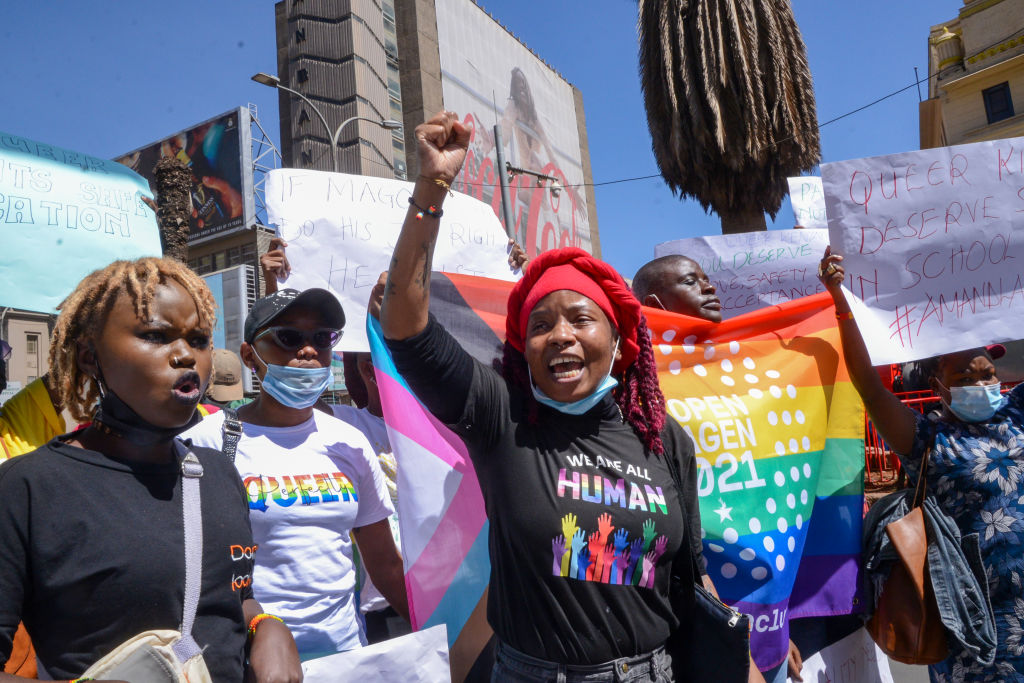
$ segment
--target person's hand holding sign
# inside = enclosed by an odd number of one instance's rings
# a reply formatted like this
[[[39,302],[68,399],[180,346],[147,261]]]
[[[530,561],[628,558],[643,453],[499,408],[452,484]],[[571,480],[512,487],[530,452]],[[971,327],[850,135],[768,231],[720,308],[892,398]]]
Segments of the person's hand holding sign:
[[[843,257],[838,254],[832,254],[830,245],[828,246],[820,263],[817,274],[819,279],[836,302],[838,312],[840,299],[845,306],[845,299],[841,293],[841,286],[845,278],[845,270],[841,264]]]

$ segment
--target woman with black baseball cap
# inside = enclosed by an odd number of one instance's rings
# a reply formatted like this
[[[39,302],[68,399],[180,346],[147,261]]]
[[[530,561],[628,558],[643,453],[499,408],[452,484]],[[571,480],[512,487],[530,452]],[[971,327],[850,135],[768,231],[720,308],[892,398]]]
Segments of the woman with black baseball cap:
[[[314,404],[331,383],[331,356],[346,320],[343,309],[332,293],[316,288],[303,291],[284,289],[257,301],[245,321],[241,360],[261,381],[259,397],[238,410],[236,427],[232,426],[230,410],[215,413],[185,434],[196,443],[220,448],[227,439],[237,438],[235,463],[247,492],[254,539],[259,547],[252,586],[269,611],[282,618],[294,633],[301,658],[308,659],[356,648],[367,643],[359,623],[351,537],[355,539],[369,575],[393,607],[406,618],[408,613],[402,564],[387,521],[393,509],[373,447],[357,429],[314,408]]]

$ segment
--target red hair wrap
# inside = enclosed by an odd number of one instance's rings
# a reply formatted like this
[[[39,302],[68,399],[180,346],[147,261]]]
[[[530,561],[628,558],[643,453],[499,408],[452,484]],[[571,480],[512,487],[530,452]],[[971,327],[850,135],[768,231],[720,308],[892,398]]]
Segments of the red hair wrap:
[[[523,277],[515,285],[508,298],[506,322],[506,339],[518,352],[524,353],[527,321],[536,304],[550,293],[561,290],[574,291],[592,300],[605,314],[620,336],[620,349],[622,357],[612,370],[619,374],[635,361],[639,353],[638,325],[642,315],[640,304],[625,281],[613,267],[577,248],[563,248],[545,252],[529,262]]]

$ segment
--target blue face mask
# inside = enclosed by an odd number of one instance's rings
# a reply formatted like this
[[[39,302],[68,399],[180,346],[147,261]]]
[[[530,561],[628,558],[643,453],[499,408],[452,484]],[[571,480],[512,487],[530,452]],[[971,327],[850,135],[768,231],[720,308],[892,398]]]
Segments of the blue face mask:
[[[1006,400],[1000,391],[1000,383],[990,384],[990,385],[954,387],[949,388],[951,399],[948,407],[952,413],[962,420],[968,422],[982,422],[988,420],[1005,404]]]
[[[260,383],[270,396],[286,407],[297,409],[303,409],[314,405],[320,396],[328,387],[332,378],[331,368],[303,368],[266,364],[253,348],[254,355],[268,368]]]
[[[604,379],[590,395],[574,402],[563,402],[555,400],[545,395],[532,380],[532,372],[530,378],[532,393],[535,399],[539,402],[565,414],[576,415],[583,415],[595,406],[614,388],[619,384],[611,375],[619,342],[617,339],[612,354],[612,365]]]

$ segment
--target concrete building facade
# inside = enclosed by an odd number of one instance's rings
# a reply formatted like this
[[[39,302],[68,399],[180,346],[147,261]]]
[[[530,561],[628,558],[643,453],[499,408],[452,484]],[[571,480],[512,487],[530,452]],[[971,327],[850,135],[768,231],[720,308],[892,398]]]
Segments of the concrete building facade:
[[[402,120],[399,56],[394,0],[283,0],[275,5],[278,76],[285,85],[302,93],[317,106],[332,132],[350,117],[363,117],[378,121],[387,119]],[[339,141],[342,171],[354,174],[404,178],[406,174],[405,142],[401,131],[389,131],[369,121],[357,120],[344,127]],[[281,151],[284,167],[332,170],[333,164],[330,137],[315,111],[298,98],[280,89],[279,102]]]
[[[920,104],[920,140],[922,149],[1005,138],[1024,135],[1024,0],[965,0],[957,17],[932,27],[928,38],[928,68],[929,77],[928,99]]]
[[[513,178],[513,233],[531,256],[546,249],[573,244],[601,255],[582,94],[473,0],[281,0],[275,4],[278,74],[282,83],[309,98],[321,111],[332,129],[350,117],[363,116],[376,120],[395,119],[403,122],[403,130],[389,131],[364,120],[348,125],[340,137],[342,172],[413,179],[417,176],[414,127],[441,109],[455,109],[475,131],[467,165],[483,169],[471,179],[461,176],[455,188],[491,204],[504,223],[498,187],[500,178],[491,124],[500,118],[506,129],[507,161],[558,180],[552,193],[550,180],[537,182],[533,176]],[[284,167],[331,169],[333,160],[324,125],[301,99],[281,90],[279,94],[281,149]],[[526,85],[531,108],[535,101],[539,115],[529,116],[513,105],[508,76],[517,72]],[[438,36],[446,31],[456,31],[466,39],[455,42],[472,54],[458,54],[455,43]],[[481,113],[478,119],[465,110],[471,106]],[[470,55],[474,64],[464,70]]]
[[[0,404],[29,383],[47,372],[50,340],[56,317],[52,315],[10,308],[0,307],[0,338],[9,344],[12,353],[6,362],[7,388],[0,396]]]

